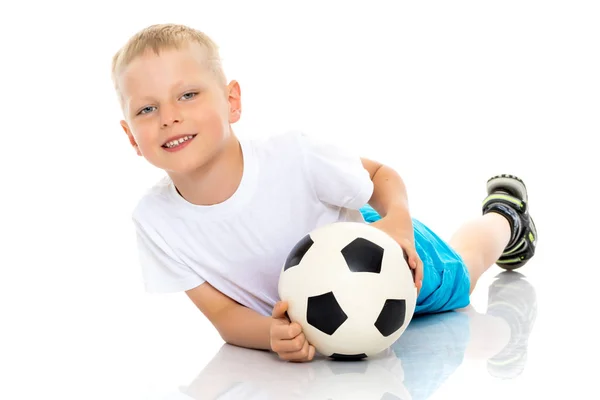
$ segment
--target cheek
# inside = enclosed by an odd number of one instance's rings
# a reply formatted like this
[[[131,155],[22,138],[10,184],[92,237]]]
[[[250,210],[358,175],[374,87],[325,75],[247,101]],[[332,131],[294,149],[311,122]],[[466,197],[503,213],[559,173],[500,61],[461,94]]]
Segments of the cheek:
[[[220,110],[216,108],[212,108],[211,110],[206,110],[198,115],[197,121],[199,126],[199,130],[203,135],[207,135],[213,138],[217,139],[222,137],[227,132],[228,126],[227,118],[223,116],[223,114]]]
[[[140,123],[136,123],[132,128],[132,133],[135,140],[139,147],[142,151],[147,148],[152,147],[156,145],[156,129],[151,124],[144,122]]]

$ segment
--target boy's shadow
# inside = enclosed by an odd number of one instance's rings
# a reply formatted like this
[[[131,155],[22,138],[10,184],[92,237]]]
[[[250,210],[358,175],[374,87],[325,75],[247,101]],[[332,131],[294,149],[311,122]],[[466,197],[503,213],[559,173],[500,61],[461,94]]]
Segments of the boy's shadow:
[[[458,311],[415,317],[401,337],[388,349],[375,357],[355,362],[338,362],[320,358],[308,363],[292,363],[280,361],[277,356],[268,352],[246,349],[225,344],[210,362],[190,384],[180,388],[181,393],[192,399],[345,399],[423,400],[431,396],[462,363],[464,358],[486,358],[488,371],[493,377],[508,378],[519,376],[525,365],[528,337],[535,319],[537,305],[534,287],[519,273],[506,271],[499,274],[489,288],[487,313],[482,315],[470,308]]]

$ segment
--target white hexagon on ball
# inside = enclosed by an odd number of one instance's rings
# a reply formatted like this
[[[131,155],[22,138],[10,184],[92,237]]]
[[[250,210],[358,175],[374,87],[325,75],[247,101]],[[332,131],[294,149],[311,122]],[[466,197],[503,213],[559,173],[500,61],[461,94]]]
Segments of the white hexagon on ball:
[[[281,273],[278,286],[280,299],[288,302],[288,317],[300,324],[307,339],[320,354],[337,359],[360,359],[380,353],[398,339],[405,330],[413,316],[416,303],[416,291],[412,273],[405,259],[401,247],[386,233],[365,223],[351,222],[336,222],[316,229],[299,241],[290,252]]]

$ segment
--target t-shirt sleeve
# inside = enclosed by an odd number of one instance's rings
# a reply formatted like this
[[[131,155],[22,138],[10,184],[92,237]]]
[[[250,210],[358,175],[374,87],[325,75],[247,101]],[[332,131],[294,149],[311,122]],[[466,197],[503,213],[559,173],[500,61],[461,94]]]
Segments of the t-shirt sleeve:
[[[360,156],[340,146],[300,133],[299,138],[309,176],[317,196],[322,201],[331,205],[356,210],[366,205],[373,192],[374,187],[368,171],[363,166]]]
[[[136,237],[139,260],[141,265],[144,284],[146,291],[150,293],[170,293],[188,290],[198,286],[206,281],[203,278],[182,262],[178,258],[168,244],[159,233],[148,224],[143,224],[134,217],[133,219],[136,230]]]

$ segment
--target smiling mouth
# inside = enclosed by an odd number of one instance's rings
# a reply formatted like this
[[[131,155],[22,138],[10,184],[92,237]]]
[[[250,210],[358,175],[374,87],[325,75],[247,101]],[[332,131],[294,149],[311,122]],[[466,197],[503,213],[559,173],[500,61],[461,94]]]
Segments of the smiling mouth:
[[[195,134],[194,135],[190,135],[174,140],[168,142],[162,145],[161,147],[171,149],[175,148],[189,141],[198,135]]]

